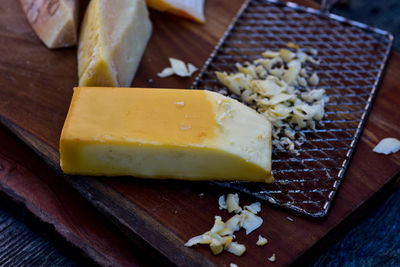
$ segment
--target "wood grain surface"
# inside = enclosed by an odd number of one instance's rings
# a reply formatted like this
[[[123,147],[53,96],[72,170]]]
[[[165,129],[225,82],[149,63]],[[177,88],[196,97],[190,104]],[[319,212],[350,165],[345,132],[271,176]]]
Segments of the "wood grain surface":
[[[100,178],[69,176],[62,177],[76,189],[129,237],[135,244],[161,261],[165,260],[180,265],[217,265],[226,266],[233,262],[241,266],[267,264],[266,258],[275,252],[277,256],[276,266],[291,264],[331,231],[399,173],[400,159],[399,153],[389,156],[376,155],[371,150],[381,138],[400,134],[400,100],[398,74],[400,70],[400,54],[393,53],[384,79],[365,129],[331,212],[324,221],[311,221],[264,204],[262,206],[263,227],[246,238],[243,232],[237,233],[237,240],[247,246],[246,255],[240,258],[227,253],[214,257],[207,247],[186,248],[182,246],[188,238],[204,232],[212,226],[214,215],[220,215],[226,220],[230,215],[218,210],[217,197],[229,191],[200,182],[187,182],[142,180],[131,178]],[[16,198],[26,202],[33,209],[45,210],[51,224],[54,220],[72,230],[74,225],[85,224],[85,219],[68,221],[63,211],[69,210],[62,200],[55,204],[48,200],[57,198],[58,192],[64,190],[60,178],[53,170],[61,174],[58,165],[58,140],[72,93],[73,86],[77,84],[76,69],[76,49],[48,50],[34,34],[24,16],[18,1],[2,0],[0,4],[0,55],[0,85],[0,121],[32,148],[51,166],[53,171],[25,149],[2,131],[2,139],[0,182],[1,187]],[[188,88],[195,77],[185,79],[174,77],[163,79],[157,78],[156,73],[168,65],[168,57],[181,58],[198,66],[203,64],[243,1],[239,0],[208,1],[206,7],[207,24],[201,25],[158,12],[151,12],[154,31],[134,82],[133,86]],[[74,237],[66,237],[72,242],[77,244],[93,257],[102,257],[98,262],[121,264],[124,260],[135,262],[135,257],[123,239],[104,237],[113,232],[112,228],[93,215],[89,224],[99,221],[98,229],[89,238],[76,229],[71,231]],[[259,233],[271,241],[266,247],[260,248],[255,245]],[[102,251],[100,243],[121,244],[114,252]],[[242,205],[255,201],[247,196],[241,196]],[[36,177],[36,183],[23,184],[26,177]],[[65,197],[65,202],[72,206],[80,206],[71,200],[76,198]],[[38,192],[47,191],[46,187],[53,182],[52,194]],[[77,194],[73,190],[62,196]],[[294,218],[293,222],[288,220],[287,216]],[[305,5],[306,1],[297,1]]]

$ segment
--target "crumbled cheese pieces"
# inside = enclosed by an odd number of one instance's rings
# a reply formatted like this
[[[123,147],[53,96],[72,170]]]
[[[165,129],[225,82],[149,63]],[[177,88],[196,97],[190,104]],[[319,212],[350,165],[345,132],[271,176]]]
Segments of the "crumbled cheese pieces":
[[[230,263],[230,267],[238,267],[238,265],[233,263]]]
[[[256,244],[258,246],[263,246],[267,244],[268,242],[268,240],[260,235],[258,236],[258,240]]]
[[[175,74],[178,76],[183,77],[189,77],[195,72],[199,69],[193,65],[194,64],[188,63],[187,65],[181,60],[173,58],[169,58],[169,59],[171,66],[164,69],[159,73],[158,72],[158,77],[163,78],[168,77]]]
[[[221,196],[218,201],[219,205],[219,209],[226,209],[230,212],[235,212],[236,214],[224,223],[220,216],[215,216],[215,221],[213,227],[207,232],[201,235],[192,238],[184,245],[188,247],[198,244],[208,244],[213,254],[216,255],[225,250],[235,255],[240,256],[246,251],[246,247],[243,245],[233,241],[234,233],[242,228],[246,230],[247,235],[259,227],[260,227],[264,220],[255,214],[261,211],[261,204],[258,202],[245,206],[243,210],[239,205],[239,198],[237,194],[228,194],[227,197]],[[258,246],[260,241],[264,245],[268,242],[265,238],[260,240],[260,235],[257,244]]]
[[[374,152],[387,155],[391,153],[395,153],[399,151],[400,149],[400,140],[399,140],[395,138],[383,138],[373,150]]]
[[[214,255],[220,254],[224,249],[236,255],[241,256],[245,251],[245,247],[242,245],[232,241],[233,239],[232,230],[226,227],[225,223],[222,221],[220,216],[215,216],[215,222],[213,227],[207,232],[201,235],[192,238],[184,245],[188,247],[198,244],[209,244],[211,250]]]
[[[328,100],[324,89],[310,89],[310,86],[314,87],[318,85],[320,79],[315,71],[311,75],[312,70],[311,66],[320,62],[312,57],[316,55],[316,51],[311,49],[303,50],[293,43],[287,43],[290,49],[282,49],[279,51],[267,51],[262,53],[262,57],[252,62],[246,62],[242,65],[237,62],[236,66],[239,72],[230,74],[223,72],[216,72],[216,75],[220,82],[226,86],[231,92],[241,97],[242,101],[253,107],[260,113],[268,117],[273,125],[273,145],[280,149],[286,149],[296,154],[295,146],[301,145],[304,139],[304,134],[298,131],[305,128],[315,129],[316,122],[321,120],[324,116],[325,104]],[[296,140],[299,135],[300,139]]]
[[[274,252],[270,258],[269,256],[268,260],[271,262],[275,262],[276,260],[276,256]]]

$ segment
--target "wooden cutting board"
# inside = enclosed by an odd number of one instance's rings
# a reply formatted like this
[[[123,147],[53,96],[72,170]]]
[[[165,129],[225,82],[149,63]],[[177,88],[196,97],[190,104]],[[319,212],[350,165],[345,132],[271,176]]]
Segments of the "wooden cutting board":
[[[380,138],[399,133],[400,112],[396,107],[400,104],[399,85],[395,75],[400,69],[400,55],[394,54],[391,59],[385,80],[377,95],[377,99],[354,157],[330,214],[324,222],[313,222],[284,212],[265,204],[261,215],[264,219],[263,227],[247,238],[241,231],[236,238],[249,248],[245,256],[240,258],[226,253],[215,258],[205,246],[194,249],[182,247],[186,240],[211,228],[214,215],[220,215],[226,220],[229,215],[218,210],[217,198],[228,191],[205,183],[142,180],[126,178],[63,177],[122,230],[136,244],[146,244],[153,249],[159,258],[181,265],[228,265],[231,261],[241,266],[267,263],[266,257],[276,252],[278,259],[277,264],[284,265],[291,263],[337,226],[398,173],[400,164],[400,155],[384,156],[374,154],[371,150]],[[58,140],[72,93],[73,86],[77,84],[76,69],[76,49],[47,50],[37,38],[26,21],[17,1],[1,1],[0,6],[0,84],[0,121],[31,147],[54,169],[59,172]],[[181,58],[198,66],[202,65],[242,3],[242,0],[208,1],[206,7],[207,24],[199,25],[157,12],[150,13],[155,29],[134,82],[133,86],[188,88],[195,77],[185,79],[174,77],[166,79],[157,78],[156,73],[168,65],[168,57]],[[254,245],[259,233],[271,240],[265,248],[259,248]],[[241,196],[242,203],[247,204],[254,200],[249,197]],[[288,221],[287,216],[293,218],[294,222]]]

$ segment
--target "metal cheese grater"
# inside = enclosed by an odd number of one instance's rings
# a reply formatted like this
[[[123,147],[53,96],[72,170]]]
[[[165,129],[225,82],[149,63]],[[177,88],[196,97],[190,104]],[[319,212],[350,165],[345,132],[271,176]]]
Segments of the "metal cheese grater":
[[[191,87],[217,91],[225,89],[215,76],[215,71],[225,71],[229,73],[236,71],[235,63],[249,61],[259,58],[261,53],[266,50],[280,50],[290,41],[302,47],[310,47],[318,50],[321,64],[315,68],[320,78],[319,88],[324,88],[330,99],[325,108],[326,116],[317,130],[302,130],[307,140],[298,150],[300,154],[296,155],[277,149],[273,149],[272,166],[276,180],[273,184],[266,184],[247,182],[216,182],[216,184],[246,193],[284,208],[313,217],[323,217],[327,214],[360,136],[375,95],[392,46],[393,37],[390,33],[336,15],[291,3],[284,3],[272,0],[252,0],[245,3],[229,27]]]

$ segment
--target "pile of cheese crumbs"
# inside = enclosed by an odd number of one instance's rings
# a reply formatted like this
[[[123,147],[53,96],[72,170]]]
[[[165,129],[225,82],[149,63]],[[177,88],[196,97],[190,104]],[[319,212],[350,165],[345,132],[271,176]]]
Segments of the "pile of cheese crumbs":
[[[313,67],[320,63],[316,58],[318,52],[313,49],[301,49],[296,45],[292,43],[288,43],[288,49],[284,48],[279,51],[267,51],[261,54],[262,57],[257,59],[252,62],[238,63],[236,65],[238,72],[230,74],[223,72],[216,72],[217,77],[221,83],[225,85],[231,92],[239,96],[247,104],[251,106],[270,120],[273,126],[273,145],[279,149],[286,149],[293,153],[298,153],[295,148],[303,143],[305,139],[304,134],[298,130],[305,129],[315,129],[316,123],[320,121],[324,116],[325,104],[328,100],[324,89],[310,89],[318,87],[319,78],[316,72],[313,72]]]
[[[208,244],[211,250],[214,255],[220,254],[224,250],[225,250],[235,255],[240,256],[246,251],[246,247],[232,240],[235,238],[234,232],[238,231],[243,227],[248,235],[263,224],[263,219],[255,214],[261,211],[261,205],[259,201],[242,208],[239,205],[239,198],[238,194],[228,194],[226,198],[222,195],[219,199],[219,209],[221,210],[226,209],[229,213],[233,212],[236,214],[224,223],[220,216],[215,216],[215,221],[213,227],[208,231],[198,236],[191,238],[184,246],[190,247],[197,244]],[[260,246],[266,245],[269,241],[260,235],[256,244]]]

